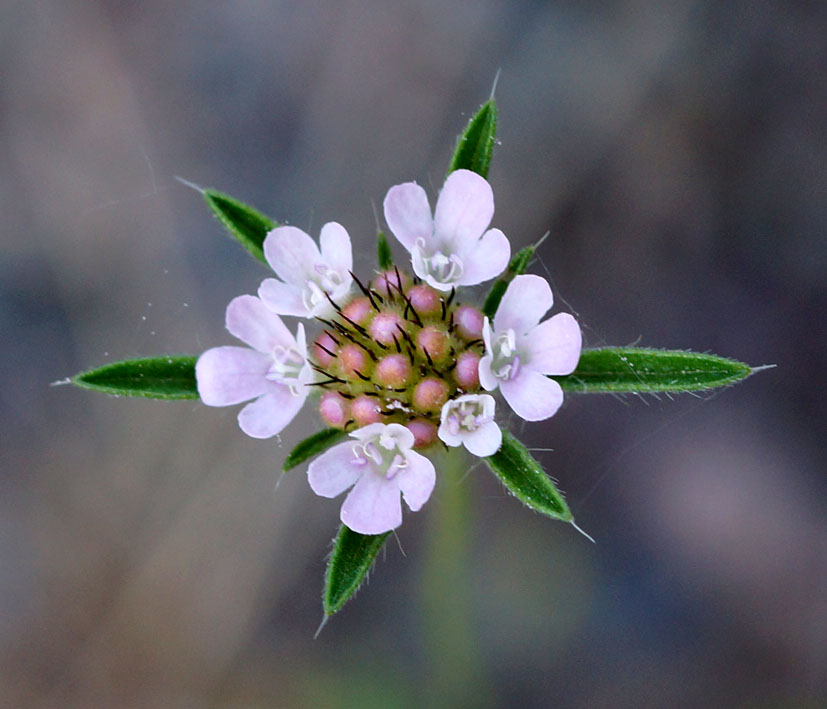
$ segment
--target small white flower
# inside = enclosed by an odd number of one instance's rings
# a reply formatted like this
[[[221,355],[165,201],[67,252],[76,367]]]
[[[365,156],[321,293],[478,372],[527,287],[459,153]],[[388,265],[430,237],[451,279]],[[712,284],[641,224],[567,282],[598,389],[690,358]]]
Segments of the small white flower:
[[[435,483],[435,468],[428,458],[412,450],[415,435],[402,425],[375,423],[354,431],[349,435],[358,440],[338,444],[316,458],[308,467],[308,481],[314,492],[323,497],[333,498],[353,486],[342,506],[340,516],[342,523],[355,532],[370,535],[382,534],[399,526],[402,521],[400,491],[411,511],[418,511],[429,498]]]
[[[323,225],[320,235],[321,252],[311,237],[300,229],[290,226],[277,227],[268,233],[263,246],[266,260],[282,281],[272,278],[263,281],[258,292],[260,298],[272,311],[279,314],[310,318],[331,316],[335,312],[329,298],[339,304],[345,299],[352,283],[352,253],[350,237],[344,227],[334,221]]]
[[[539,421],[550,417],[560,408],[564,394],[558,383],[545,375],[569,375],[577,366],[582,344],[581,332],[576,320],[569,314],[558,314],[542,323],[538,322],[553,304],[552,292],[546,280],[536,275],[519,275],[511,281],[494,317],[493,327],[486,317],[483,328],[485,354],[479,364],[479,376],[482,387],[489,392],[499,388],[511,408],[522,418],[529,421]]]
[[[494,420],[495,401],[489,394],[480,395],[464,395],[444,403],[441,412],[441,421],[438,433],[439,438],[447,445],[453,447],[464,445],[468,451],[477,456],[484,457],[492,455],[499,450],[502,440],[502,432]]]
[[[411,255],[415,274],[438,290],[447,291],[456,286],[469,286],[481,283],[497,276],[506,268],[510,257],[510,243],[499,229],[487,229],[494,214],[493,193],[489,184],[483,177],[471,171],[461,169],[450,173],[439,196],[433,218],[426,192],[414,182],[397,185],[389,190],[384,201],[384,215],[391,231]]]
[[[226,329],[251,347],[226,346],[209,349],[201,355],[196,364],[196,378],[199,395],[203,403],[210,406],[227,406],[255,399],[241,410],[238,416],[239,425],[244,432],[255,438],[268,438],[279,433],[295,416],[302,406],[310,390],[306,385],[313,380],[313,373],[307,360],[306,342],[303,325],[299,324],[295,339],[278,316],[270,310],[255,296],[244,295],[236,298],[228,305],[226,313]]]

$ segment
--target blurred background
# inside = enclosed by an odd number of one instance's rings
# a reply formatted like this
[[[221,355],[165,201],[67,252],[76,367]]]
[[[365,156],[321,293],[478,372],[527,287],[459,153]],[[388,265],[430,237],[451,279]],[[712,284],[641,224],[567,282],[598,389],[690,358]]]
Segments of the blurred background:
[[[5,0],[0,7],[0,138],[0,324],[2,331],[0,550],[0,703],[4,706],[573,706],[578,707],[817,706],[827,693],[827,549],[824,464],[827,153],[827,7],[824,2],[508,2],[504,0],[256,2]],[[494,222],[519,248],[550,232],[531,271],[551,278],[559,309],[577,313],[588,345],[633,344],[708,351],[775,368],[716,395],[668,397],[571,396],[553,420],[523,427],[523,438],[565,491],[578,521],[598,542],[522,508],[483,467],[441,484],[423,512],[408,515],[360,593],[315,639],[326,555],[337,526],[338,503],[313,496],[300,469],[278,479],[285,452],[319,424],[309,410],[278,440],[254,441],[237,430],[234,409],[112,398],[49,383],[111,360],[232,344],[222,324],[230,298],[255,291],[266,271],[226,237],[197,194],[174,180],[175,175],[222,190],[315,235],[326,220],[344,223],[356,243],[357,272],[373,268],[374,210],[392,184],[415,179],[436,194],[458,133],[489,92],[498,69],[499,138],[490,175],[497,206]]]

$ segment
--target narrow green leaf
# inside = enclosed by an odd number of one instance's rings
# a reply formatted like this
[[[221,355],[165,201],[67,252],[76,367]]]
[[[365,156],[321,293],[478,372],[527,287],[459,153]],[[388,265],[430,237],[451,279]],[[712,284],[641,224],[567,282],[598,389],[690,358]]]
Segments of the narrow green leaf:
[[[578,366],[572,374],[565,376],[554,376],[564,390],[585,393],[683,392],[700,391],[732,384],[747,377],[756,370],[741,362],[714,355],[675,350],[665,350],[629,347],[607,347],[583,350]]]
[[[562,495],[557,489],[553,482],[523,444],[507,431],[503,429],[503,441],[499,451],[486,459],[488,466],[511,493],[527,506],[537,511],[565,522],[573,522],[573,517]]]
[[[296,445],[288,455],[283,465],[283,471],[286,472],[313,457],[323,452],[347,436],[345,432],[341,430],[332,428],[326,428],[306,438]]]
[[[478,111],[471,119],[458,139],[456,147],[448,170],[448,174],[458,169],[469,169],[486,178],[489,170],[495,138],[497,122],[497,107],[493,97],[480,107]]]
[[[362,535],[342,525],[335,541],[333,550],[326,569],[323,605],[326,616],[334,615],[358,589],[368,573],[378,552],[391,532],[378,535]]]
[[[508,285],[515,276],[523,274],[527,268],[534,254],[537,244],[527,246],[520,250],[517,254],[513,256],[506,270],[493,284],[484,302],[482,310],[484,315],[493,318],[506,291]]]
[[[170,400],[181,399],[198,399],[198,394],[195,373],[195,364],[198,357],[186,355],[170,355],[147,358],[133,359],[111,363],[98,368],[77,374],[71,380],[76,386],[118,396],[129,396]]]
[[[385,234],[383,231],[379,231],[377,235],[377,257],[378,265],[381,270],[387,270],[393,268],[393,258],[391,250]]]
[[[202,191],[206,202],[213,213],[234,238],[253,256],[266,264],[263,249],[263,242],[268,232],[277,226],[275,222],[255,209],[227,195],[212,189]]]

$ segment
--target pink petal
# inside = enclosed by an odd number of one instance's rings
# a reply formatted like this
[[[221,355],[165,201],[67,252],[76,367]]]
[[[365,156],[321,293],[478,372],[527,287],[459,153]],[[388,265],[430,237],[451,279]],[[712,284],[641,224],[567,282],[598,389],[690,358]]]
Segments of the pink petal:
[[[330,498],[336,497],[355,483],[364,472],[370,473],[370,469],[365,465],[356,465],[353,450],[354,443],[350,441],[336,445],[318,457],[308,467],[308,481],[313,491],[320,496]]]
[[[407,505],[413,511],[418,511],[428,500],[435,486],[435,469],[433,463],[426,457],[413,451],[408,451],[406,455],[407,466],[398,472],[395,479]]]
[[[270,393],[266,394],[260,398],[244,407],[239,413],[238,418],[239,425],[244,433],[252,437],[262,439],[271,437],[281,432],[294,418],[302,406],[306,397],[299,395],[294,395],[287,386],[271,383]]]
[[[240,403],[262,395],[267,390],[270,383],[265,376],[271,364],[270,357],[245,347],[224,346],[211,349],[203,353],[197,361],[195,369],[198,391],[202,402],[209,406],[225,406]]]
[[[533,275],[518,275],[510,283],[501,301],[494,318],[494,330],[498,333],[512,328],[517,335],[522,335],[537,325],[542,317],[551,307],[553,303],[553,298],[550,287],[543,277]]]
[[[372,469],[368,469],[359,479],[341,507],[340,519],[350,529],[361,534],[374,535],[389,531],[399,526],[402,520],[402,514],[399,488],[395,480],[389,480],[378,474]]]
[[[273,311],[267,308],[259,298],[249,295],[244,295],[236,298],[228,305],[226,313],[226,326],[230,333],[247,344],[260,352],[269,354],[277,344],[286,347],[295,346],[295,339],[281,320]]]
[[[475,431],[465,436],[463,442],[467,450],[474,455],[480,457],[486,457],[492,455],[498,451],[502,442],[502,433],[498,425],[494,421],[491,421],[481,426]]]
[[[517,415],[528,421],[537,421],[549,418],[558,410],[563,401],[563,393],[558,383],[536,372],[523,368],[516,378],[506,381],[500,381],[500,390],[507,402]]]
[[[337,271],[345,274],[352,269],[352,249],[350,237],[343,226],[335,222],[329,222],[323,226],[320,235],[321,256],[324,262]]]
[[[266,260],[282,281],[300,288],[304,287],[307,276],[322,259],[318,247],[311,237],[302,230],[292,226],[282,226],[270,231],[265,239],[263,246]]]
[[[302,299],[301,290],[295,286],[287,284],[270,277],[262,282],[258,290],[258,295],[267,308],[275,313],[300,317],[307,317],[308,313]]]
[[[524,365],[543,374],[565,375],[574,371],[579,360],[582,344],[582,337],[578,323],[570,314],[560,313],[541,323],[530,331],[522,338],[520,347],[527,357]]]
[[[442,243],[455,245],[454,252],[461,251],[462,247],[480,237],[489,225],[494,213],[494,202],[492,189],[486,180],[472,171],[462,169],[452,172],[447,178],[437,201],[434,220],[434,234]]]
[[[390,188],[384,200],[384,211],[385,219],[391,231],[404,247],[411,253],[418,238],[424,238],[426,243],[431,240],[433,233],[433,223],[430,207],[427,196],[423,188],[413,182],[407,182]]]
[[[461,256],[464,268],[463,275],[458,281],[459,285],[467,286],[479,284],[496,277],[505,270],[509,262],[511,252],[508,238],[498,229],[491,229],[484,234],[482,238],[477,241],[469,242]]]

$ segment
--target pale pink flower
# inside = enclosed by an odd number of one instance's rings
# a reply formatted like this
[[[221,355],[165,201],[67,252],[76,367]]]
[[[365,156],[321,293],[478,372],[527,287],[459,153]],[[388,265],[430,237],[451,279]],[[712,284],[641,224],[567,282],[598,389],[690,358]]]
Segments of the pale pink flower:
[[[441,419],[438,436],[447,445],[453,447],[464,445],[469,452],[480,457],[491,456],[499,450],[502,442],[502,433],[499,427],[494,421],[495,400],[489,394],[473,395],[461,396],[444,404],[441,413]]]
[[[403,425],[375,423],[353,431],[350,435],[357,440],[338,444],[316,458],[308,467],[308,479],[313,492],[324,497],[333,498],[353,486],[342,506],[340,516],[342,523],[355,532],[370,535],[382,534],[399,526],[402,521],[400,491],[411,511],[418,511],[429,498],[435,483],[435,468],[428,458],[412,450],[415,435]]]
[[[264,254],[269,264],[281,280],[272,278],[264,280],[259,289],[258,294],[262,301],[275,313],[302,317],[328,317],[335,312],[330,299],[340,305],[346,297],[352,283],[352,253],[350,237],[344,227],[335,222],[329,222],[322,227],[320,235],[321,251],[312,238],[302,230],[292,226],[281,226],[270,231],[264,241]]]
[[[453,172],[448,176],[438,198],[433,218],[427,196],[423,188],[413,182],[396,185],[389,190],[384,201],[384,214],[390,229],[403,246],[411,253],[414,273],[439,291],[449,291],[455,286],[469,286],[481,283],[497,276],[506,268],[510,257],[510,243],[499,229],[487,229],[494,214],[494,202],[491,187],[485,179],[472,171],[461,169]]]
[[[483,329],[485,353],[479,364],[479,375],[481,386],[489,392],[499,388],[511,408],[525,420],[536,421],[548,418],[558,410],[563,400],[563,393],[559,384],[545,375],[568,375],[576,368],[580,355],[582,342],[580,328],[572,316],[564,313],[556,315],[542,323],[538,322],[553,304],[552,292],[546,280],[536,275],[521,275],[515,277],[508,286],[493,320],[493,327],[486,316]]]
[[[244,295],[236,298],[228,305],[226,313],[226,326],[230,333],[251,347],[232,346],[217,347],[206,351],[198,359],[195,370],[199,395],[204,404],[211,406],[228,406],[255,399],[241,410],[238,416],[239,425],[244,432],[255,438],[268,438],[279,433],[295,416],[303,404],[310,390],[306,385],[313,380],[313,373],[307,360],[304,326],[299,323],[296,338],[291,334],[278,315],[272,312],[256,296]]]

